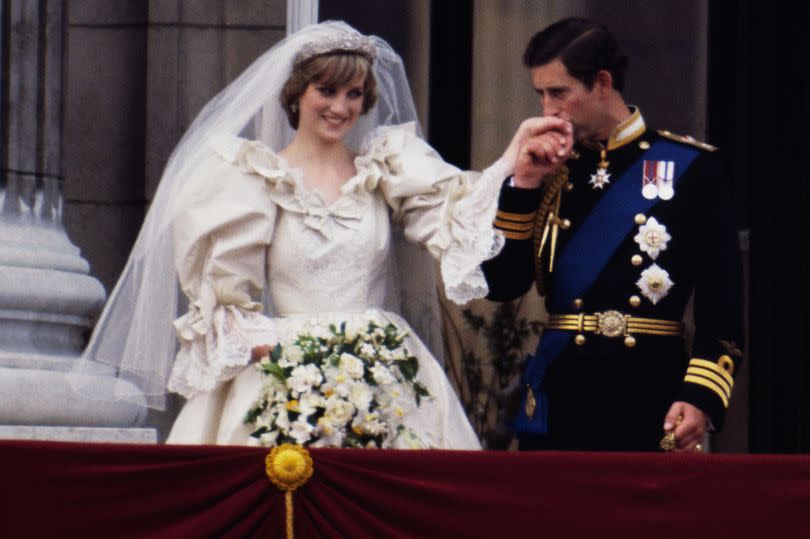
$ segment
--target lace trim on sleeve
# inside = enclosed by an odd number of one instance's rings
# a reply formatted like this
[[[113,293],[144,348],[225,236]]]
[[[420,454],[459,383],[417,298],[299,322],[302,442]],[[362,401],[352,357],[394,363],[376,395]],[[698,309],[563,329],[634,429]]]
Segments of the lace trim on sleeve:
[[[505,239],[493,226],[497,210],[498,199],[502,182],[508,171],[508,165],[500,160],[483,172],[466,193],[451,207],[450,232],[453,239],[441,255],[440,267],[447,297],[456,304],[463,304],[472,300],[485,297],[489,291],[487,283],[480,265],[485,261],[497,255],[503,247]]]
[[[168,384],[168,389],[189,398],[203,392],[211,391],[219,384],[233,378],[242,371],[249,362],[251,349],[260,344],[272,344],[277,342],[275,325],[273,320],[257,312],[230,305],[224,306],[220,305],[215,308],[210,327],[205,322],[202,315],[198,309],[194,309],[174,322],[180,346]]]

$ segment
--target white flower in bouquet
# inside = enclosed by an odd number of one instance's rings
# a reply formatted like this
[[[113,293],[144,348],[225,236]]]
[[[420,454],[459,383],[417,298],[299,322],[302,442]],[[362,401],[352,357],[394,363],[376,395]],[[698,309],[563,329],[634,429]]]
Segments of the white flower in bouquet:
[[[322,419],[329,425],[333,427],[343,427],[351,420],[355,413],[356,407],[351,403],[342,399],[333,396],[326,400],[326,408]]]
[[[376,350],[373,344],[367,342],[359,345],[356,351],[357,355],[364,359],[369,360],[373,359],[376,353]]]
[[[386,429],[386,425],[381,421],[378,413],[374,412],[363,415],[361,419],[355,423],[354,427],[359,430],[365,433],[373,436],[381,434]]]
[[[373,378],[377,384],[386,385],[392,384],[396,382],[396,379],[389,369],[381,363],[376,363],[370,370],[372,374]]]
[[[282,354],[282,356],[278,363],[280,367],[284,368],[297,366],[302,362],[304,355],[303,351],[298,345],[292,345],[285,348]]]
[[[351,354],[346,353],[342,353],[340,357],[340,368],[349,374],[352,378],[357,379],[361,378],[365,372],[365,367],[363,361],[359,358]]]
[[[320,389],[327,397],[334,393],[342,397],[347,397],[349,390],[349,383],[352,379],[346,372],[336,367],[330,367],[323,368],[325,382],[321,385]]]
[[[390,390],[381,395],[380,402],[380,409],[384,409],[396,417],[401,419],[412,413],[416,408],[416,403],[409,396],[403,395],[397,386],[391,386]]]
[[[316,413],[319,408],[324,408],[326,400],[323,396],[318,393],[305,393],[299,399],[299,413],[306,417]]]
[[[325,382],[321,387],[322,390],[328,387],[333,387],[338,384],[346,382],[349,378],[345,372],[345,371],[331,364],[329,364],[321,367],[321,371],[324,377]]]
[[[260,428],[264,427],[269,430],[272,426],[276,419],[276,415],[273,409],[268,407],[264,412],[257,416],[255,421],[255,425]]]
[[[294,393],[298,394],[303,393],[318,385],[323,381],[323,377],[319,368],[314,365],[310,364],[308,365],[298,366],[293,369],[288,380],[288,384]]]
[[[292,423],[290,429],[290,435],[299,445],[303,445],[310,440],[314,429],[313,425],[306,421],[304,417],[301,417]]]
[[[357,408],[361,410],[367,410],[369,407],[373,398],[372,390],[366,383],[353,383],[350,387],[348,398],[351,403]]]
[[[344,428],[331,425],[326,421],[325,416],[318,421],[318,426],[315,428],[319,438],[312,443],[312,447],[341,447],[345,439],[346,435]]]
[[[275,424],[280,430],[284,431],[289,430],[290,426],[289,420],[289,416],[286,409],[283,405],[277,405],[274,410],[276,413]]]

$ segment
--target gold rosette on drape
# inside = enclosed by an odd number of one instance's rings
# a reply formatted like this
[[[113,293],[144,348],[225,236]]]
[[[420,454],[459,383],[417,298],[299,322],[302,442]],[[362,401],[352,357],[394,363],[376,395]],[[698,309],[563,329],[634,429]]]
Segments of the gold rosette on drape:
[[[314,471],[313,461],[308,451],[303,447],[291,444],[283,444],[272,449],[265,459],[266,473],[271,481],[281,490],[285,492],[286,522],[287,538],[293,539],[294,535],[293,516],[293,500],[292,495],[295,490],[305,484],[310,478]]]

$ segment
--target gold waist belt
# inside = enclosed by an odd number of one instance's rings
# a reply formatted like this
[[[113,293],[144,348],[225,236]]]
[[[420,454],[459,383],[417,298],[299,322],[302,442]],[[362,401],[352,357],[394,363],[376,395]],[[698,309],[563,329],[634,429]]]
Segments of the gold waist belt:
[[[679,336],[683,334],[683,326],[681,322],[640,317],[624,314],[618,311],[610,310],[610,311],[591,313],[551,315],[546,327],[552,329],[573,331],[578,333],[575,339],[576,344],[581,345],[585,342],[584,333],[594,333],[609,338],[624,337],[627,347],[635,346],[636,342],[632,335],[637,334],[672,336]]]

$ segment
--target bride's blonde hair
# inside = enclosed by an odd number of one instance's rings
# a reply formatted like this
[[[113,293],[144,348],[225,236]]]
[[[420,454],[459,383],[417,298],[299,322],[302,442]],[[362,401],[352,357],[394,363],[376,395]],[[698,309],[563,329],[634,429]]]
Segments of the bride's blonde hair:
[[[366,114],[377,101],[376,82],[369,57],[363,53],[344,51],[338,51],[315,56],[293,67],[292,73],[283,86],[280,96],[281,105],[292,128],[297,130],[299,119],[298,101],[311,83],[315,82],[322,85],[336,87],[348,84],[361,76],[364,77],[363,100],[361,114]]]

